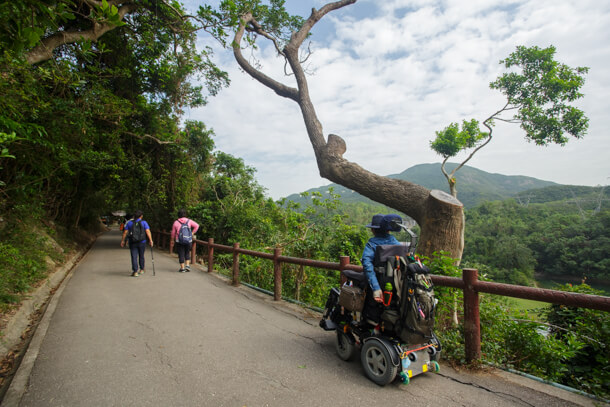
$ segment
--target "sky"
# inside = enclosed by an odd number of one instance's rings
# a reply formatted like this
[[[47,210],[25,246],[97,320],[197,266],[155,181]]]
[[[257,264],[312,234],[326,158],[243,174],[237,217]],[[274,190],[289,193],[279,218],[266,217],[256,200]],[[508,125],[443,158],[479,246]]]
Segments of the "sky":
[[[598,186],[610,184],[610,137],[604,123],[610,124],[610,1],[574,0],[360,0],[354,4],[326,15],[312,30],[310,49],[314,52],[307,61],[310,94],[325,135],[337,134],[345,140],[347,148],[344,158],[380,175],[396,174],[418,164],[442,162],[442,158],[429,147],[437,132],[454,122],[473,119],[483,121],[505,105],[506,99],[499,91],[490,89],[489,84],[505,71],[499,62],[520,46],[556,47],[555,60],[573,67],[590,67],[582,91],[586,95],[575,104],[590,118],[589,130],[583,139],[571,139],[565,146],[539,146],[527,141],[518,124],[497,123],[492,141],[466,164],[487,172],[508,175],[523,175],[563,184]],[[276,199],[331,183],[320,176],[298,105],[291,100],[278,96],[239,69],[231,53],[202,35],[198,45],[215,47],[214,61],[231,76],[231,84],[205,106],[187,111],[184,119],[202,121],[214,130],[217,150],[242,158],[247,165],[256,169],[256,178],[270,197]],[[293,79],[284,75],[283,61],[268,44],[261,43],[254,55],[265,73],[288,85],[294,85]],[[319,8],[327,1],[309,0],[287,0],[288,11],[308,18],[312,7]],[[199,1],[184,1],[187,10],[193,10]],[[466,159],[466,153],[450,160],[456,162]]]

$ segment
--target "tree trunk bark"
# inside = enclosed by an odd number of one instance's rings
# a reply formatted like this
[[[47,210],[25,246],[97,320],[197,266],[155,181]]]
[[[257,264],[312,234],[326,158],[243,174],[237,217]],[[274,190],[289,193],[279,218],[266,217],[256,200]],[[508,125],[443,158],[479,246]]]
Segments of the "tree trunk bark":
[[[431,256],[434,251],[444,250],[450,253],[451,257],[461,259],[461,255],[464,247],[463,236],[464,225],[463,206],[460,201],[445,192],[438,190],[432,190],[425,204],[426,213],[421,221],[417,220],[421,228],[421,235],[418,246],[418,250],[422,255]]]
[[[246,28],[266,38],[270,38],[271,34],[265,33],[251,14],[245,14],[235,35],[233,46],[234,55],[240,67],[257,81],[275,91],[278,95],[295,101],[300,108],[321,176],[331,181],[351,189],[369,198],[406,214],[414,219],[422,227],[418,251],[422,255],[431,256],[433,252],[442,250],[448,252],[455,258],[460,258],[463,250],[463,205],[455,198],[441,191],[435,190],[431,191],[424,187],[407,181],[393,179],[375,174],[343,158],[346,148],[346,143],[341,137],[331,134],[325,139],[322,128],[309,94],[307,79],[299,59],[299,49],[314,24],[330,11],[355,3],[355,0],[342,0],[327,4],[319,10],[314,9],[299,31],[292,34],[291,39],[281,52],[291,68],[297,83],[297,89],[287,86],[271,78],[252,66],[242,54],[240,45]]]

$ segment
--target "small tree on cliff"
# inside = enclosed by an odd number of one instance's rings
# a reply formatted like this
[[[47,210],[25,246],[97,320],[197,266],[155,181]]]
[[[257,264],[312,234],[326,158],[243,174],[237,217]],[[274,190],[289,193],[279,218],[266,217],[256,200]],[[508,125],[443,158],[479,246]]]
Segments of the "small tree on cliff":
[[[412,217],[421,226],[421,235],[419,249],[422,254],[429,255],[436,251],[443,250],[456,258],[462,257],[463,245],[462,233],[463,227],[463,205],[455,198],[441,191],[433,190],[406,181],[393,179],[371,173],[358,165],[343,158],[346,148],[345,140],[336,135],[330,134],[326,139],[309,94],[307,78],[299,57],[300,48],[313,26],[328,13],[355,3],[357,0],[342,0],[329,3],[317,10],[313,9],[310,16],[297,28],[285,42],[278,38],[276,20],[260,13],[258,2],[249,2],[249,6],[240,3],[243,8],[235,8],[236,2],[225,2],[230,12],[241,12],[233,43],[234,56],[242,69],[252,77],[281,96],[292,100],[299,105],[321,176],[355,191],[373,200],[391,207]],[[242,44],[251,45],[257,37],[264,38],[272,42],[280,56],[284,58],[296,80],[296,88],[286,85],[275,79],[268,76],[250,63],[242,54]],[[275,6],[283,6],[283,0],[271,1]]]
[[[554,60],[555,47],[544,48],[519,46],[509,57],[499,62],[509,69],[515,67],[520,71],[503,74],[490,84],[490,88],[500,90],[507,98],[506,105],[483,121],[483,125],[487,128],[488,132],[480,131],[478,120],[463,121],[461,129],[457,123],[452,123],[441,131],[436,131],[436,137],[430,144],[432,149],[444,158],[441,169],[448,182],[452,197],[457,197],[455,174],[482,148],[491,141],[495,120],[511,123],[517,123],[526,133],[526,139],[540,145],[557,144],[564,145],[568,140],[566,133],[578,139],[584,136],[588,127],[588,119],[581,110],[569,104],[579,99],[584,95],[579,91],[584,84],[584,76],[589,70],[585,67],[571,68]],[[466,159],[449,173],[445,165],[448,159],[469,148],[475,148]],[[513,112],[512,117],[505,116]]]

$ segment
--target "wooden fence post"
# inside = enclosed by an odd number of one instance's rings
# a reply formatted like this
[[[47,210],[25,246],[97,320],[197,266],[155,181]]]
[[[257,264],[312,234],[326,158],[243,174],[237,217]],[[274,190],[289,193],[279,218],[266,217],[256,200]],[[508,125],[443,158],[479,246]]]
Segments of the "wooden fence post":
[[[214,261],[213,255],[214,253],[214,249],[213,245],[214,243],[214,239],[212,238],[208,238],[208,272],[212,272],[213,271]]]
[[[191,264],[195,265],[196,263],[197,257],[196,253],[197,243],[193,240],[192,244],[191,253]]]
[[[479,296],[475,288],[478,278],[478,269],[465,268],[463,270],[464,292],[464,325],[465,347],[465,355],[467,363],[474,362],[480,360],[481,354],[480,331]]]
[[[347,279],[345,275],[341,272],[350,262],[350,257],[348,256],[340,256],[340,286],[341,288],[346,281],[347,283]]]
[[[240,245],[238,242],[233,244],[233,286],[238,286],[240,285],[239,276],[239,249]]]
[[[281,274],[281,264],[278,259],[281,254],[282,250],[281,248],[275,248],[274,251],[273,263],[274,267],[274,300],[277,301],[281,300],[282,281]]]

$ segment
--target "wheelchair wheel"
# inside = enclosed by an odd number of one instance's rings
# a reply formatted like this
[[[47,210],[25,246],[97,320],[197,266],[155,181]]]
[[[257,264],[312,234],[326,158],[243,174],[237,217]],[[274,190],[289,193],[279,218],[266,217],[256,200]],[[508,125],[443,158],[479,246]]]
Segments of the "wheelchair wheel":
[[[433,332],[432,337],[432,339],[430,343],[433,344],[433,347],[428,348],[428,352],[430,356],[430,360],[433,361],[439,361],[440,359],[442,347],[440,342],[435,334]]]
[[[368,340],[363,346],[361,353],[361,360],[365,373],[369,379],[380,386],[384,386],[393,381],[396,376],[399,367],[393,365],[391,361],[391,357],[387,349],[376,340]]]
[[[347,334],[342,331],[338,330],[337,331],[335,346],[337,354],[342,360],[347,361],[351,360],[355,352],[356,346],[353,339]]]

